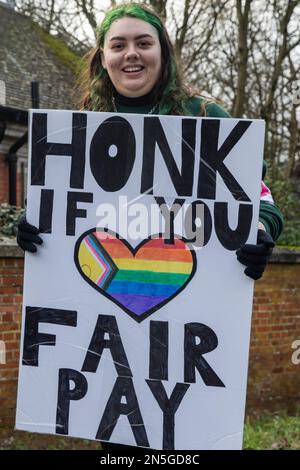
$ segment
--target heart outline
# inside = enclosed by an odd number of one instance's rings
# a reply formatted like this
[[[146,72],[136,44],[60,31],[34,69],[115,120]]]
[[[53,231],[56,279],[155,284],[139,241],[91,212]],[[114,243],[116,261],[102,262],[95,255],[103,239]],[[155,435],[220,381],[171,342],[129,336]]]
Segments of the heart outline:
[[[124,305],[96,284],[84,273],[80,264],[78,255],[81,243],[90,234],[98,231],[107,233],[122,241],[122,242],[133,256],[134,257],[140,249],[149,241],[155,239],[164,239],[164,233],[153,234],[143,240],[135,247],[134,247],[124,238],[117,233],[107,228],[96,227],[86,231],[77,239],[74,250],[74,261],[79,273],[88,284],[120,308],[132,318],[139,323],[140,323],[168,303],[174,298],[181,293],[190,282],[196,273],[197,267],[197,258],[194,249],[189,248],[188,240],[184,237],[174,234],[174,238],[184,242],[188,246],[192,259],[192,269],[187,279],[175,292],[159,303],[147,310],[142,314],[138,315]],[[105,249],[104,247],[100,247],[106,252],[106,256],[115,264],[109,253]]]

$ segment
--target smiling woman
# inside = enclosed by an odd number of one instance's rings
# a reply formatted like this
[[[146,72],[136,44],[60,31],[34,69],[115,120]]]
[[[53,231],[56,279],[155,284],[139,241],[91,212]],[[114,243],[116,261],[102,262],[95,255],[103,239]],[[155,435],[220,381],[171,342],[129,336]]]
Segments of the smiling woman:
[[[219,118],[230,118],[229,114],[213,100],[207,99],[183,84],[176,59],[174,50],[166,29],[159,16],[141,4],[122,4],[107,12],[97,31],[97,45],[86,57],[86,65],[80,80],[80,107],[82,111],[110,112],[163,115],[196,116]],[[273,247],[282,230],[282,218],[280,212],[275,206],[269,189],[262,182],[260,200],[259,227],[256,244],[242,245],[237,251],[237,258],[245,267],[245,274],[255,280],[262,276]],[[208,151],[201,156],[205,161],[199,174],[204,188],[207,182],[216,181],[215,176],[222,177],[222,169],[228,183],[230,178],[223,162],[226,155],[223,145],[219,148],[210,145]],[[39,236],[39,229],[27,223],[24,216],[19,222],[17,240],[22,249],[35,253],[43,240]],[[96,153],[92,159],[93,175],[98,174],[103,187],[109,181],[108,177],[113,171],[102,172],[101,161]],[[130,162],[125,151],[126,158],[122,160],[125,168],[122,178],[130,175]],[[210,122],[219,125],[218,120],[203,120],[207,140],[213,140],[205,123]],[[126,446],[103,443],[104,450],[124,449]],[[151,178],[151,153],[148,152],[146,171]],[[145,117],[147,122],[160,126],[160,118]],[[188,174],[189,167],[185,167],[183,161],[180,172],[176,167],[179,176],[183,173]],[[111,161],[118,155],[114,146],[110,151]],[[127,408],[120,402],[119,414],[126,414]],[[205,199],[205,195],[197,193],[198,198]],[[128,150],[128,132],[125,136]],[[151,145],[151,138],[146,141]],[[111,169],[115,166],[110,161]],[[77,131],[74,125],[74,134]]]
[[[86,57],[86,66],[80,79],[81,98],[80,107],[85,111],[115,112],[126,113],[166,115],[197,116],[220,118],[228,118],[231,116],[215,101],[206,99],[198,92],[193,91],[183,84],[176,59],[174,50],[167,31],[159,16],[141,4],[128,3],[118,6],[107,12],[97,31],[97,45]],[[275,205],[270,191],[262,181],[261,187],[259,220],[257,245],[243,245],[237,251],[237,258],[245,267],[245,274],[255,280],[262,276],[276,239],[281,233],[283,226],[282,214]],[[27,223],[24,216],[18,226],[18,243],[25,250],[37,252],[36,244],[42,244],[42,239],[38,236],[39,230]],[[201,175],[207,180],[212,179],[202,170]],[[219,172],[223,159],[216,163]]]
[[[150,92],[158,80],[161,72],[161,47],[157,30],[150,24],[135,18],[124,17],[114,22],[105,37],[103,49],[101,51],[101,60],[103,68],[106,69],[115,88],[120,93],[128,97],[137,97],[142,96]]]
[[[146,114],[150,113],[180,115],[204,115],[206,104],[208,113],[212,112],[218,117],[229,117],[228,113],[216,104],[199,97],[199,93],[194,92],[183,84],[175,56],[174,50],[166,29],[158,16],[147,8],[141,5],[133,4],[124,4],[109,11],[97,31],[97,46],[89,52],[85,59],[86,65],[79,80],[79,88],[82,94],[80,105],[81,109],[96,111],[130,112]]]

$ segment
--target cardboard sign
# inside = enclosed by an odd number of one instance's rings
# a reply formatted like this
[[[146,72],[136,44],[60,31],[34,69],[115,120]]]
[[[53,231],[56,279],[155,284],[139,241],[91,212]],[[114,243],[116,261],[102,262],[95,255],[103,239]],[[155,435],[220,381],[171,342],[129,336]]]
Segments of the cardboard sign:
[[[16,424],[17,429],[45,433],[66,435],[156,449],[240,449],[242,444],[253,289],[253,281],[245,276],[243,266],[237,261],[235,252],[243,243],[256,243],[265,122],[246,120],[39,110],[31,113],[27,220],[41,229],[43,241],[36,254],[26,253],[21,353]]]

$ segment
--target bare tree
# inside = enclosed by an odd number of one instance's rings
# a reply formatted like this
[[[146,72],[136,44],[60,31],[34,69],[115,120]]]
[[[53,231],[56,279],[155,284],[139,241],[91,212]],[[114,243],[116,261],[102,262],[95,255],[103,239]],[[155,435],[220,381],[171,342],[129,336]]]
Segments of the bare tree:
[[[233,111],[233,116],[242,116],[244,111],[246,99],[246,85],[247,81],[248,59],[249,54],[248,41],[249,21],[249,17],[251,2],[251,0],[246,0],[243,9],[242,0],[236,0],[236,7],[238,22],[238,46],[237,50],[238,72],[236,89],[236,93],[234,98]]]

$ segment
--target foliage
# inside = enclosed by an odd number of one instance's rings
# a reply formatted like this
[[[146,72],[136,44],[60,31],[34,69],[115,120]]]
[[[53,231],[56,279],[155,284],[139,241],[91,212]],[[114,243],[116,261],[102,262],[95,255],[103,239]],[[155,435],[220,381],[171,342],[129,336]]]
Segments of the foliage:
[[[300,406],[293,417],[285,414],[281,415],[275,415],[265,414],[257,420],[253,422],[248,418],[245,423],[244,438],[244,450],[293,450],[300,449],[300,436],[299,432],[300,426]]]
[[[16,234],[16,229],[19,218],[25,213],[25,209],[12,206],[6,203],[2,203],[0,206],[0,234],[9,237],[14,237]]]
[[[267,182],[271,187],[273,196],[276,203],[282,212],[284,217],[284,230],[277,243],[280,245],[293,246],[300,246],[300,211],[299,196],[297,185],[293,180],[279,179],[271,183]]]
[[[299,251],[300,243],[300,221],[289,220],[285,220],[284,230],[282,234],[279,238],[277,242],[278,245],[282,246],[293,247],[297,250],[298,249]]]
[[[101,446],[100,442],[83,439],[79,439],[68,437],[40,434],[13,430],[12,427],[2,427],[0,430],[0,450],[101,450]]]

